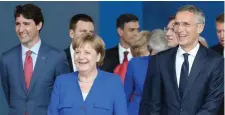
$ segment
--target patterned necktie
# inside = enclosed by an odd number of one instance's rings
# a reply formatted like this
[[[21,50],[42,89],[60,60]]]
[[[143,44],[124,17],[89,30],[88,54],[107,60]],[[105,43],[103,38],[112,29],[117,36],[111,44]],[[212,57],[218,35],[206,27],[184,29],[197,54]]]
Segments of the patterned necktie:
[[[123,84],[124,82],[126,73],[128,64],[128,60],[127,56],[129,52],[127,50],[126,52],[125,50],[124,55],[123,63],[116,66],[115,70],[114,68],[114,73],[120,76],[122,80]]]
[[[32,53],[29,49],[26,53],[26,56],[24,65],[24,69],[25,83],[27,90],[28,91],[29,91],[31,78],[32,77],[33,69],[33,64],[31,54]]]
[[[179,88],[179,90],[181,98],[183,97],[183,95],[184,91],[187,86],[188,80],[189,66],[188,58],[189,54],[188,53],[184,53],[183,55],[184,57],[184,61],[182,65],[180,77]]]

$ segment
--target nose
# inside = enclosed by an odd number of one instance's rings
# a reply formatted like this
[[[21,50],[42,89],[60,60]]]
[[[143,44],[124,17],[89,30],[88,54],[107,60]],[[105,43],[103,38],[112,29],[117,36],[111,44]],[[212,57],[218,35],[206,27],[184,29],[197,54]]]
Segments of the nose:
[[[18,28],[18,30],[19,32],[23,32],[25,29],[23,25],[19,25]]]
[[[222,31],[220,35],[221,38],[224,38],[224,35],[225,31]]]

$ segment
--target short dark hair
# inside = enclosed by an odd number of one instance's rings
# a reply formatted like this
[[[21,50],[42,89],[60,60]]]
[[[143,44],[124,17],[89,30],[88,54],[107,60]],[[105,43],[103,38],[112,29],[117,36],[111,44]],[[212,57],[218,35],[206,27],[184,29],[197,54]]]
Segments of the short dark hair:
[[[134,16],[136,15],[125,13],[127,14],[123,14],[121,15],[117,18],[116,27],[118,28],[122,28],[123,30],[125,23],[131,22],[135,22],[139,20],[138,17]]]
[[[222,13],[216,18],[216,22],[223,23],[224,23],[224,13]]]
[[[169,22],[173,20],[175,20],[175,15],[173,15],[169,17]]]
[[[40,8],[37,6],[33,4],[26,4],[24,5],[20,5],[16,6],[16,8],[14,12],[14,17],[16,21],[16,18],[20,16],[20,15],[24,15],[22,16],[27,19],[31,19],[34,20],[35,24],[38,25],[41,21],[42,23],[42,28],[44,24],[44,18],[42,13],[41,8]]]
[[[76,14],[78,15],[74,15],[71,19],[70,22],[69,29],[75,29],[76,27],[76,25],[78,21],[91,22],[94,24],[94,21],[93,20],[89,15],[85,14]]]

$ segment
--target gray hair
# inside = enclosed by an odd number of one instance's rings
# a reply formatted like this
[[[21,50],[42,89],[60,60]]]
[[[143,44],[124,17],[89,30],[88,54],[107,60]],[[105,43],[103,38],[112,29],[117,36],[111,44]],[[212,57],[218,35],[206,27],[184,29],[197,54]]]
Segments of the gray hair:
[[[197,23],[204,24],[205,24],[205,16],[202,10],[193,5],[186,5],[184,6],[179,8],[178,11],[178,12],[187,11],[193,13],[197,18]]]
[[[168,42],[165,38],[165,34],[163,30],[159,29],[156,29],[152,31],[149,37],[150,37],[148,43],[148,47],[149,51],[154,51],[156,53],[166,50],[170,47],[168,47]]]
[[[205,38],[201,36],[199,36],[199,41],[203,46],[208,47],[208,46],[207,42]]]

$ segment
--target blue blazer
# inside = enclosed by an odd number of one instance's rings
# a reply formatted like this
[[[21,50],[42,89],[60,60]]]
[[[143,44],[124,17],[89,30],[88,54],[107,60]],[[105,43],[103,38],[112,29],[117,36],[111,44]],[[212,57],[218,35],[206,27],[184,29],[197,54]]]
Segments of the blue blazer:
[[[2,86],[1,79],[0,81],[0,111],[1,115],[8,115],[8,109],[9,111],[8,105],[6,101],[5,95],[3,91]],[[0,77],[1,77],[1,76],[0,75]]]
[[[194,60],[187,82],[187,86],[184,92],[184,94],[181,98],[179,91],[176,74],[175,63],[176,55],[178,47],[172,48],[168,50],[159,53],[151,58],[151,62],[149,64],[149,70],[151,73],[147,77],[145,81],[143,92],[142,100],[140,106],[140,115],[216,115],[224,96],[224,61],[223,57],[211,50],[204,47],[204,46],[200,45],[200,47]]]
[[[120,77],[114,74],[98,70],[98,74],[87,97],[85,101],[83,101],[83,99],[80,87],[78,81],[78,72],[75,72],[59,76],[56,80],[54,86],[48,111],[48,115],[127,115],[127,108],[125,95],[123,86]]]
[[[30,90],[31,91],[27,92],[25,85],[22,57],[22,53],[21,43],[3,54],[0,61],[0,71],[3,89],[7,100],[9,105],[9,115],[24,115],[26,111],[30,115],[47,115],[47,109],[50,99],[50,97],[56,76],[69,72],[69,68],[68,63],[66,56],[64,52],[52,47],[48,45],[43,41],[41,41],[41,45],[38,54],[36,62],[31,81],[30,86]]]
[[[124,84],[126,97],[128,105],[128,114],[131,115],[138,115],[139,106],[141,99],[142,92],[144,81],[146,77],[147,67],[148,69],[148,63],[150,59],[150,56],[144,56],[142,57],[137,57],[133,58],[129,61],[128,68],[126,73],[125,82]],[[130,100],[131,98],[132,97],[132,100]],[[132,93],[133,94],[133,98],[132,95]]]

